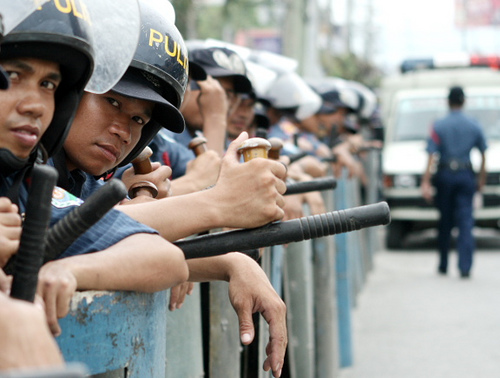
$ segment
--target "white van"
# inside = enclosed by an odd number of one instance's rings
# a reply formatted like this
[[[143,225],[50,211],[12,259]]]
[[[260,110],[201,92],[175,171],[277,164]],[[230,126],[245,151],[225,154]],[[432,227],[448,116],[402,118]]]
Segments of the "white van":
[[[382,156],[383,194],[391,209],[391,223],[388,227],[386,237],[386,246],[390,249],[402,248],[405,237],[409,232],[437,226],[438,212],[433,206],[426,203],[421,196],[420,182],[427,163],[426,142],[432,123],[448,113],[447,95],[451,86],[458,85],[463,87],[466,97],[464,112],[477,119],[482,126],[486,136],[488,147],[486,157],[488,177],[481,201],[475,201],[475,214],[476,226],[498,228],[500,217],[500,71],[484,67],[447,69],[421,69],[395,75],[385,79],[381,87],[380,97],[382,114],[385,127],[385,140]],[[478,151],[473,150],[470,158],[477,173],[479,169],[480,159]]]

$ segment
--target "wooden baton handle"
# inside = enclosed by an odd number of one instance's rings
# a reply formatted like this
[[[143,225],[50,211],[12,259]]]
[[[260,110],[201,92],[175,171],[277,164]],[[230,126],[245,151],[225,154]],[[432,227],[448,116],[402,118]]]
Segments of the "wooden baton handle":
[[[206,147],[207,140],[205,137],[201,136],[197,136],[192,139],[189,144],[188,147],[194,152],[195,156],[198,156],[207,151],[207,145]]]
[[[238,149],[238,151],[243,155],[245,163],[252,159],[260,157],[268,159],[268,152],[271,148],[271,143],[267,140],[263,138],[255,137],[256,138],[251,138],[242,143]]]
[[[271,147],[268,153],[268,157],[271,159],[275,160],[279,160],[280,156],[281,149],[283,148],[283,143],[281,139],[276,137],[272,137],[268,139],[269,143],[270,141]]]
[[[130,198],[134,198],[140,195],[148,196],[152,198],[156,198],[158,194],[158,189],[155,184],[149,181],[140,181],[133,184],[129,189],[128,194]],[[133,167],[136,174],[146,174],[152,172],[151,162],[149,159],[152,155],[153,152],[149,146],[146,146],[144,149],[132,162]]]

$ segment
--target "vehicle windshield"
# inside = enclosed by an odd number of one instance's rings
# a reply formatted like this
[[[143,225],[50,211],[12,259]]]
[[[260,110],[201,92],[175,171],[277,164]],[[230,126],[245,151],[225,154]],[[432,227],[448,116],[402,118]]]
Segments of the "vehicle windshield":
[[[394,141],[413,141],[424,140],[428,137],[431,125],[436,120],[446,115],[448,111],[447,98],[435,97],[433,98],[422,98],[404,99],[400,101],[397,112],[395,127]],[[467,96],[464,113],[476,119],[482,127],[488,140],[500,140],[500,94],[496,95],[473,95]]]

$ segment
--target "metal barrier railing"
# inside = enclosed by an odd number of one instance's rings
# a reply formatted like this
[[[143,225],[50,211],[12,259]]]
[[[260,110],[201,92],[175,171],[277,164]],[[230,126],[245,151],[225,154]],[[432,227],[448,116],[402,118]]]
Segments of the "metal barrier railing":
[[[70,314],[61,320],[62,335],[56,339],[67,362],[82,362],[87,366],[90,373],[95,375],[103,374],[99,377],[165,377],[165,340],[164,336],[166,332],[166,315],[167,297],[165,291],[149,294],[130,292],[101,292],[89,291],[76,294],[73,299]]]
[[[60,322],[64,333],[57,339],[66,360],[83,362],[92,374],[105,374],[98,377],[212,377],[223,378],[272,377],[262,370],[268,336],[267,325],[260,316],[257,320],[257,339],[251,347],[242,347],[239,340],[238,320],[228,300],[226,283],[210,284],[209,305],[210,324],[206,323],[206,299],[202,299],[203,284],[197,284],[193,294],[187,298],[181,310],[168,311],[168,294],[164,292],[153,294],[98,292],[86,292],[75,295],[70,314]],[[372,257],[376,249],[376,230],[369,229],[265,249],[261,264],[276,291],[284,297],[288,310],[289,343],[286,369],[290,377],[334,378],[339,376],[340,369],[353,364],[353,356],[351,312],[368,273],[373,267]],[[336,190],[323,192],[327,211],[344,209],[361,205],[359,182],[344,175],[338,181]],[[366,203],[376,202],[378,182],[374,182],[366,190]],[[202,345],[208,334],[209,344]]]

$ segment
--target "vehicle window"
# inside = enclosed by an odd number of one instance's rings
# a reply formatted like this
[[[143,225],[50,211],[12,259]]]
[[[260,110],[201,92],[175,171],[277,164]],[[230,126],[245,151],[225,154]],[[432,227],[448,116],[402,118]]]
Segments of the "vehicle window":
[[[430,128],[433,122],[447,114],[448,108],[446,98],[425,98],[405,99],[400,102],[396,113],[394,141],[413,141],[424,140],[428,137]],[[480,95],[468,96],[464,112],[478,121],[482,126],[487,139],[496,139],[500,140],[500,95]]]
[[[470,97],[466,103],[465,112],[477,120],[482,126],[487,139],[500,139],[500,95],[498,96],[478,96]]]
[[[446,114],[446,103],[444,98],[418,98],[414,99],[407,99],[400,101],[397,111],[396,123],[394,141],[408,141],[425,140],[429,134],[430,127],[435,120]]]

